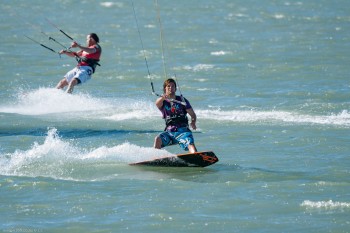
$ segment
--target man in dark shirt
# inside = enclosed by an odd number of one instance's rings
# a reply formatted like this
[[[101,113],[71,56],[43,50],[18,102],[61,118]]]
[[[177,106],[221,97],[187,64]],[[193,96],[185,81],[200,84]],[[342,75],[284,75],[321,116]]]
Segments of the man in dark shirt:
[[[186,98],[176,95],[176,83],[174,79],[166,79],[163,85],[163,95],[157,99],[155,104],[162,113],[164,119],[166,124],[165,131],[162,133],[156,136],[154,143],[154,147],[158,149],[171,145],[175,144],[179,144],[181,148],[192,153],[196,152],[197,150],[194,143],[194,139],[188,123],[187,112],[191,118],[190,126],[196,131],[196,115],[189,102]]]

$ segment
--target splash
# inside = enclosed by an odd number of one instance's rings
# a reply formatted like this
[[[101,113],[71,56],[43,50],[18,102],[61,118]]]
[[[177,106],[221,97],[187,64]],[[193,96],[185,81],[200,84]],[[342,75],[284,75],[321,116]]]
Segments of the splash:
[[[17,150],[12,154],[6,154],[5,156],[1,156],[0,165],[1,175],[28,176],[38,176],[48,174],[55,170],[57,173],[58,164],[62,163],[67,157],[67,153],[75,155],[79,155],[81,153],[75,149],[70,143],[62,141],[58,136],[56,129],[50,129],[46,138],[43,144],[40,144],[36,141],[33,146],[28,151]]]
[[[87,94],[76,94],[70,95],[60,90],[52,88],[39,88],[39,89],[28,91],[20,91],[14,94],[15,96],[15,100],[1,106],[0,107],[0,112],[7,113],[13,113],[23,115],[37,116],[51,114],[56,114],[61,118],[68,118],[101,119],[105,119],[113,121],[120,121],[132,119],[141,119],[157,117],[157,119],[160,115],[153,102],[138,99],[122,98],[101,98],[93,97]]]
[[[126,142],[116,146],[110,147],[104,146],[89,149],[75,145],[75,141],[66,141],[59,137],[57,129],[53,128],[48,130],[47,136],[42,144],[35,142],[29,150],[17,150],[13,153],[7,154],[0,154],[0,175],[12,176],[43,177],[48,177],[56,179],[71,180],[98,180],[105,179],[114,175],[123,170],[127,170],[129,163],[152,159],[156,157],[167,156],[173,155],[165,150],[158,150],[153,148],[137,146]]]
[[[4,106],[0,106],[0,112],[11,113],[15,113],[23,115],[39,115],[57,113],[61,113],[83,111],[95,111],[110,108],[111,104],[106,101],[99,99],[94,98],[89,95],[85,94],[79,94],[69,95],[62,91],[54,88],[40,88],[35,90],[29,91],[21,91],[15,94],[16,100]]]

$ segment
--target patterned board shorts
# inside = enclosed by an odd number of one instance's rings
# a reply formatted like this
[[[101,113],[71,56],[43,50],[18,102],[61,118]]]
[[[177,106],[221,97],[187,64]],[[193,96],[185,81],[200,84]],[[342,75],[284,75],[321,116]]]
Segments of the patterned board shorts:
[[[194,144],[194,139],[191,130],[190,130],[186,127],[182,127],[184,128],[177,128],[179,129],[175,132],[166,131],[159,134],[160,139],[161,137],[162,143],[162,148],[168,146],[176,144],[179,144],[181,148],[185,150],[186,151],[188,151],[188,145]]]
[[[80,80],[80,83],[84,83],[90,79],[91,79],[92,69],[91,67],[87,66],[83,66],[79,67],[76,67],[70,71],[64,76],[69,84],[73,78],[76,78]]]

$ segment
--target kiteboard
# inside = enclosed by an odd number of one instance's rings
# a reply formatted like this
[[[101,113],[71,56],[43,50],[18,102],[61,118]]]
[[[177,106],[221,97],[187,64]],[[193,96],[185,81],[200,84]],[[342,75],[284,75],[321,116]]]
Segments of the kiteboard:
[[[209,166],[219,161],[219,160],[213,151],[204,151],[203,152],[199,152],[183,154],[179,154],[175,156],[160,157],[152,160],[145,161],[133,163],[129,164],[131,165],[140,165],[151,166],[172,167],[204,167]]]

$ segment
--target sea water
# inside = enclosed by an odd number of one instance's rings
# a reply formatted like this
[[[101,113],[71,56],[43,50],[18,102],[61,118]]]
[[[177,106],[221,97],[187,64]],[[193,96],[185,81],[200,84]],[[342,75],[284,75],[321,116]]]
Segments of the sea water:
[[[350,98],[349,67],[350,41],[350,1],[307,0],[291,1],[286,0],[188,1],[109,1],[17,1],[2,1],[0,8],[1,31],[0,108],[0,231],[5,232],[306,232],[349,232],[350,226]],[[178,146],[157,150],[152,148],[154,137],[164,129],[164,123],[154,103],[150,81],[154,83],[155,93],[162,93],[163,79],[176,76],[182,94],[189,99],[198,117],[197,130],[193,132],[198,150],[213,150],[221,161],[207,168],[168,168],[131,166],[127,164],[182,152]],[[69,48],[71,41],[59,31],[59,28],[83,45],[88,32],[98,33],[102,50],[101,65],[88,83],[76,87],[72,96],[54,88],[67,71],[75,66],[75,60],[66,56],[61,57],[25,37],[29,37],[59,52],[63,48],[46,36],[52,37]]]

